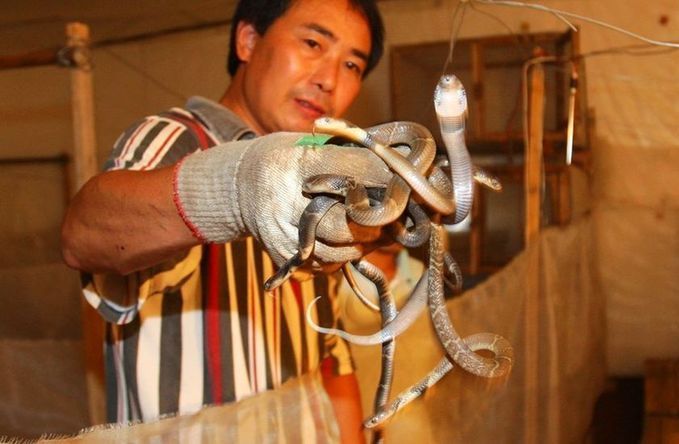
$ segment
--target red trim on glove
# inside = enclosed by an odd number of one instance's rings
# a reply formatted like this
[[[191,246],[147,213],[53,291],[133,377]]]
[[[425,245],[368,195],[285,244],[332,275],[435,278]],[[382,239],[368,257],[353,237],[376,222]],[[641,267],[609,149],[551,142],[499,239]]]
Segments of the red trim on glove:
[[[208,243],[208,241],[202,234],[196,225],[191,222],[187,216],[179,196],[178,187],[178,177],[179,169],[186,158],[186,155],[174,166],[173,175],[173,180],[172,184],[173,188],[173,201],[179,215],[194,237],[202,243]]]

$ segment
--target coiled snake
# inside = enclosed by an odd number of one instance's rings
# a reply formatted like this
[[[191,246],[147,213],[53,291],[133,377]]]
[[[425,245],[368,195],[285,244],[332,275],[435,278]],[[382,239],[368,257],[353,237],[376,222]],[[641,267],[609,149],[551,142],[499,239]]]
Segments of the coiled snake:
[[[305,184],[305,191],[315,195],[300,221],[300,247],[298,252],[265,283],[266,288],[271,289],[281,284],[312,255],[316,226],[331,206],[344,203],[348,217],[358,223],[370,226],[386,226],[393,237],[408,247],[429,241],[429,265],[405,306],[397,314],[382,273],[365,261],[354,263],[358,270],[375,283],[378,290],[383,329],[372,335],[359,337],[340,330],[324,328],[311,323],[308,306],[307,315],[311,327],[322,333],[339,335],[351,342],[364,345],[383,343],[382,374],[375,399],[375,414],[363,422],[366,428],[377,427],[439,380],[457,364],[465,370],[479,376],[492,378],[506,375],[511,369],[513,354],[512,346],[502,336],[490,333],[479,333],[463,338],[454,329],[446,308],[444,293],[444,258],[455,279],[455,285],[461,285],[461,276],[454,271],[454,260],[444,252],[442,220],[458,223],[469,214],[473,198],[473,183],[477,182],[495,190],[501,187],[495,178],[472,165],[464,138],[467,104],[465,91],[460,81],[454,75],[443,75],[437,85],[434,95],[434,103],[448,160],[434,161],[436,147],[428,130],[419,124],[407,122],[396,122],[364,130],[343,120],[326,117],[316,120],[316,130],[365,146],[382,159],[395,174],[385,190],[371,190],[364,184],[355,183],[352,178],[331,176],[313,178]],[[429,374],[387,404],[391,384],[395,338],[409,326],[427,302],[437,336],[447,353]],[[412,226],[408,228],[399,218],[408,213]],[[395,149],[393,145],[410,147],[406,156]],[[491,358],[481,356],[477,350],[489,350],[495,355]],[[450,178],[442,171],[449,164]]]

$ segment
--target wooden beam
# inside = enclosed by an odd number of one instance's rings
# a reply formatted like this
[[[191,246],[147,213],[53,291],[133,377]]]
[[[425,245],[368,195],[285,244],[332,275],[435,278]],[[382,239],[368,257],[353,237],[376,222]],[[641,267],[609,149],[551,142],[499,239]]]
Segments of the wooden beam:
[[[44,164],[56,163],[60,163],[64,164],[69,162],[70,158],[65,154],[57,154],[59,155],[47,156],[36,156],[14,157],[0,158],[0,165]]]
[[[0,70],[42,66],[57,65],[58,56],[57,58],[59,48],[51,48],[49,49],[37,50],[20,54],[8,55],[0,56]]]
[[[91,64],[89,49],[90,38],[88,25],[79,23],[69,23],[66,27],[67,43],[71,60],[71,97],[74,143],[73,145],[70,194],[74,194],[91,177],[97,173],[95,132],[94,124],[93,87]],[[85,371],[90,421],[92,425],[106,423],[103,353],[104,322],[98,313],[82,298],[81,307]]]

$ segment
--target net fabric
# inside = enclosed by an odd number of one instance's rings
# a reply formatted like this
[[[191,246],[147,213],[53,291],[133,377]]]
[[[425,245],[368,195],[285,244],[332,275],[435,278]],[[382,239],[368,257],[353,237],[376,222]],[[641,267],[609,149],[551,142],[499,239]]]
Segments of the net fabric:
[[[281,388],[263,393],[232,404],[206,407],[196,414],[170,417],[151,422],[138,424],[101,426],[86,430],[74,437],[45,439],[38,441],[51,444],[58,443],[89,443],[124,442],[133,443],[160,442],[243,443],[269,443],[286,444],[309,443],[339,443],[339,430],[332,411],[332,406],[324,390],[318,373],[312,373],[286,383]]]
[[[585,218],[563,229],[553,228],[542,233],[537,244],[525,250],[506,267],[478,286],[459,297],[448,301],[448,310],[459,333],[464,336],[483,331],[499,333],[511,342],[515,350],[515,361],[509,378],[503,381],[489,380],[472,376],[456,367],[420,399],[405,408],[386,425],[386,442],[429,442],[502,443],[529,442],[528,435],[532,435],[539,442],[582,442],[588,431],[595,402],[602,390],[606,372],[604,345],[605,320],[604,302],[598,289],[592,250],[592,219]],[[397,340],[393,394],[397,394],[430,371],[443,355],[427,312]],[[363,347],[353,346],[364,411],[370,412],[379,373],[380,346]],[[532,330],[525,325],[532,319],[537,321]],[[347,329],[361,328],[347,320]],[[531,405],[535,414],[526,416],[527,408]],[[526,340],[527,332],[532,332],[534,341]]]
[[[505,380],[489,380],[469,375],[457,367],[424,395],[424,400],[417,400],[397,414],[386,426],[386,442],[429,442],[502,443],[527,442],[530,436],[540,442],[582,442],[587,435],[595,402],[602,390],[605,378],[605,320],[604,301],[598,288],[592,244],[593,223],[591,217],[584,217],[568,227],[546,229],[536,243],[522,252],[507,266],[480,285],[447,303],[454,324],[462,336],[488,330],[505,336],[515,347],[515,360],[511,375]],[[302,442],[306,439],[337,442],[338,432],[331,406],[317,375],[305,377],[280,389],[247,399],[237,404],[207,408],[193,415],[170,418],[147,424],[95,429],[77,436],[78,442],[172,440],[199,439],[205,442]],[[397,394],[433,368],[443,354],[427,312],[397,340],[394,388],[392,393]],[[370,412],[380,368],[380,346],[360,347],[353,348],[364,411]],[[301,418],[302,427],[282,432],[284,423]],[[347,319],[347,330],[362,328]],[[300,403],[302,390],[312,402]],[[65,439],[53,442],[71,442]]]
[[[650,358],[666,358],[679,356],[679,297],[679,193],[677,169],[679,162],[679,148],[668,146],[648,149],[614,143],[604,138],[597,140],[594,153],[593,200],[594,237],[601,283],[607,303],[607,358],[611,374],[619,376],[638,376],[643,374],[643,360]]]

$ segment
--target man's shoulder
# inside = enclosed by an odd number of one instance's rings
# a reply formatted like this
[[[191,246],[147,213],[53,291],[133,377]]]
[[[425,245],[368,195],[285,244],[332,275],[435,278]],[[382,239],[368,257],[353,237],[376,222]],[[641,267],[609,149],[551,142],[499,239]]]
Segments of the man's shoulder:
[[[198,149],[203,145],[210,146],[215,144],[216,140],[194,115],[187,108],[173,107],[159,113],[148,115],[129,126],[119,137],[114,144],[111,154],[103,169],[149,169],[172,164],[187,154]]]
[[[255,135],[252,131],[235,112],[221,104],[199,96],[194,96],[189,98],[186,104],[186,108],[203,123],[208,130],[221,142],[227,142],[246,138],[250,138]]]
[[[149,169],[173,164],[186,155],[198,149],[204,149],[220,143],[254,137],[254,134],[235,113],[217,102],[196,95],[188,99],[184,107],[173,107],[157,113],[148,115],[129,126],[115,142],[111,155],[104,166],[105,170],[116,169]]]

